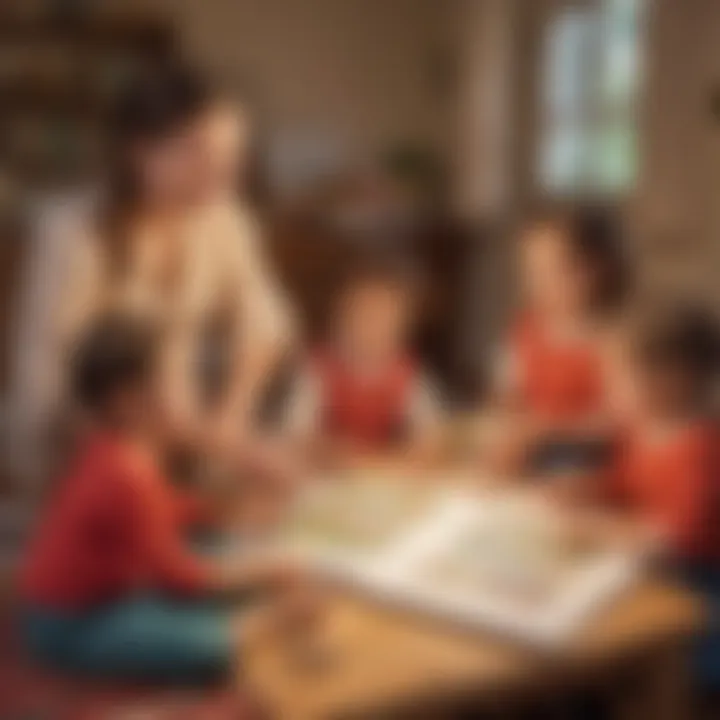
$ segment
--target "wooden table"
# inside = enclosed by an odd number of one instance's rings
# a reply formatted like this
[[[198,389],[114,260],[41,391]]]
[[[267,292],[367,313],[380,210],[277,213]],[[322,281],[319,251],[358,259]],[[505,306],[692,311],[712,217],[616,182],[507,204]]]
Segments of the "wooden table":
[[[593,619],[565,650],[550,655],[496,636],[464,630],[426,617],[380,605],[356,595],[338,592],[330,598],[326,642],[332,656],[317,667],[304,667],[292,661],[283,645],[267,643],[246,660],[246,676],[275,717],[287,720],[369,717],[448,718],[442,711],[463,701],[507,719],[523,703],[552,703],[570,688],[587,684],[605,687],[616,696],[616,717],[686,720],[689,698],[684,681],[687,643],[702,621],[702,608],[698,600],[678,588],[648,581],[632,589]]]
[[[464,703],[505,720],[530,703],[554,704],[571,689],[591,684],[612,694],[617,718],[624,720],[687,720],[689,701],[685,675],[688,642],[704,621],[701,601],[678,587],[650,579],[639,582],[594,616],[563,650],[551,654],[488,632],[473,631],[424,615],[383,605],[355,592],[335,590],[329,600],[325,644],[331,657],[316,667],[303,667],[289,658],[287,648],[276,642],[259,647],[245,660],[243,680],[252,684],[273,715],[282,720],[333,720],[337,718],[404,717],[415,719],[448,720],[450,709]],[[388,466],[382,462],[368,465],[377,470]]]

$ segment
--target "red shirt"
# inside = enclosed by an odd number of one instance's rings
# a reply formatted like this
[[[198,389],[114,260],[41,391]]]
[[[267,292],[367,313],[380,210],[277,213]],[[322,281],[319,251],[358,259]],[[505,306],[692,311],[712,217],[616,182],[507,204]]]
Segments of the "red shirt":
[[[520,397],[527,410],[543,419],[559,422],[571,422],[586,419],[601,410],[604,402],[605,388],[602,358],[598,346],[589,339],[584,338],[563,340],[553,338],[537,317],[527,314],[519,319],[511,334],[510,349],[518,368]]]
[[[415,365],[409,358],[400,357],[391,363],[380,373],[369,378],[360,377],[339,358],[332,353],[319,353],[315,359],[315,372],[319,380],[322,408],[322,430],[329,435],[349,440],[366,450],[378,450],[398,440],[407,422],[410,399],[416,377]]]
[[[675,433],[666,439],[651,438],[639,432],[631,435],[618,453],[613,491],[614,498],[632,511],[636,512],[655,524],[664,531],[675,552],[682,556],[696,558],[720,558],[717,530],[714,526],[718,518],[718,435],[713,423],[699,422]]]
[[[68,609],[83,608],[118,598],[141,588],[159,588],[181,594],[198,592],[210,586],[208,568],[200,559],[187,550],[182,531],[187,518],[188,504],[178,497],[152,461],[120,438],[105,435],[91,439],[79,454],[42,519],[36,536],[31,544],[21,578],[21,591],[26,600],[47,606]]]

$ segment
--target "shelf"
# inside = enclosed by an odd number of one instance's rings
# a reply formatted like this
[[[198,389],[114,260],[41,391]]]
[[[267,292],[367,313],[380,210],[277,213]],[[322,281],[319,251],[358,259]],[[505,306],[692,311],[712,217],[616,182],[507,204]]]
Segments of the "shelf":
[[[0,106],[6,118],[10,115],[24,115],[34,113],[62,114],[76,116],[99,115],[103,108],[103,104],[97,99],[97,94],[82,87],[71,86],[67,87],[58,87],[35,85],[28,83],[17,82],[10,84],[0,84]]]
[[[5,17],[0,17],[0,43],[55,43],[70,42],[76,45],[105,50],[120,49],[132,47],[160,52],[171,51],[174,36],[173,29],[164,18],[151,16],[123,17],[92,17],[85,20],[63,20],[48,18],[32,19]]]
[[[0,121],[3,137],[0,147],[0,160],[8,171],[30,184],[36,184],[51,178],[74,176],[96,160],[95,145],[100,145],[108,106],[122,78],[136,68],[154,64],[175,55],[174,28],[165,16],[153,14],[114,15],[90,13],[77,19],[14,16],[0,11]]]

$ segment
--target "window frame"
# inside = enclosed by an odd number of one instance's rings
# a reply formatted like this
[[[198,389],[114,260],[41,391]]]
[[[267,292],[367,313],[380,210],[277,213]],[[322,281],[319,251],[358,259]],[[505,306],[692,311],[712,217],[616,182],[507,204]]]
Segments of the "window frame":
[[[641,174],[642,160],[640,137],[640,112],[644,88],[644,55],[643,48],[647,35],[647,21],[652,0],[636,0],[640,5],[635,51],[636,55],[635,87],[630,96],[614,107],[598,99],[602,84],[602,70],[596,65],[597,77],[592,81],[597,90],[593,93],[598,102],[586,99],[581,102],[575,118],[566,121],[568,127],[575,125],[580,131],[578,135],[594,136],[594,140],[579,140],[586,144],[585,152],[591,152],[590,143],[599,142],[602,133],[612,131],[613,124],[626,124],[632,117],[634,167],[629,181],[602,187],[600,165],[575,172],[579,182],[560,182],[556,187],[547,182],[546,161],[543,156],[554,131],[560,132],[562,120],[552,119],[552,109],[548,107],[548,89],[551,82],[548,75],[551,50],[550,41],[553,25],[563,18],[571,17],[573,13],[598,13],[598,17],[587,22],[607,23],[607,16],[602,16],[602,6],[610,0],[554,0],[544,8],[541,20],[535,27],[534,50],[531,55],[532,87],[532,139],[528,146],[529,154],[527,168],[529,178],[528,189],[533,201],[552,206],[564,206],[590,201],[622,206],[633,197],[637,190]],[[599,44],[594,51],[596,59],[602,54],[606,57],[598,63],[609,62],[607,48]],[[595,30],[595,37],[599,40],[602,36]]]

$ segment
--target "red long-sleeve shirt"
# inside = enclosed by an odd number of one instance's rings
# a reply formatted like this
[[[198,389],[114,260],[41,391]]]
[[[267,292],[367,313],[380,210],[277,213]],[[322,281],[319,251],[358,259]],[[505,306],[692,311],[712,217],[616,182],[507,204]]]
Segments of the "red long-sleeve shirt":
[[[630,433],[618,454],[612,493],[615,500],[658,526],[664,533],[676,554],[692,558],[720,559],[720,536],[716,527],[718,516],[720,455],[717,444],[720,437],[712,423],[699,422],[664,438],[653,438],[642,432]]]
[[[193,510],[186,498],[179,497],[150,458],[119,438],[106,435],[92,438],[79,454],[50,504],[31,545],[20,580],[21,593],[30,602],[61,609],[78,609],[113,600],[142,588],[156,588],[179,594],[198,593],[210,587],[209,569],[206,563],[188,550],[183,537],[183,526]]]

